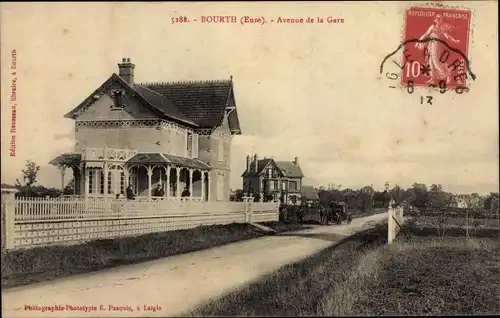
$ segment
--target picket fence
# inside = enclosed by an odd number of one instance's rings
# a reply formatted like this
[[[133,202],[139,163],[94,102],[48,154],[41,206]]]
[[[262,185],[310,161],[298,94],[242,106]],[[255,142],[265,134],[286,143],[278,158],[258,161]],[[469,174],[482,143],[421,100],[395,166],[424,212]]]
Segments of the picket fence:
[[[35,198],[14,198],[14,194],[2,194],[2,234],[2,248],[8,249],[31,248],[41,246],[77,244],[99,239],[108,239],[159,232],[193,228],[199,226],[220,224],[262,222],[279,220],[279,202],[253,202],[253,198],[247,198],[242,202],[208,202],[186,199],[182,200],[165,198],[132,200],[92,198],[59,198],[55,199]]]
[[[401,230],[400,226],[403,226],[404,222],[404,209],[403,205],[395,208],[389,206],[388,215],[388,239],[387,241],[389,245],[393,242],[397,235]]]

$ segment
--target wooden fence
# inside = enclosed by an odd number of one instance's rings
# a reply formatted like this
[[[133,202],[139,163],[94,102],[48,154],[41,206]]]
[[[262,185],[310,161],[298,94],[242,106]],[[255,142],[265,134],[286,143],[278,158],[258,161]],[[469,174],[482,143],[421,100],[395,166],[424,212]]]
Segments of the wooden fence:
[[[404,207],[402,206],[396,207],[398,208],[389,207],[388,216],[388,241],[387,239],[388,244],[391,244],[394,240],[401,229],[400,226],[403,226],[404,222]]]
[[[43,246],[69,244],[77,244],[98,239],[105,239],[192,228],[204,225],[274,221],[279,221],[279,202],[253,202],[253,198],[247,198],[242,202],[207,202],[191,200],[156,199],[131,200],[109,199],[105,201],[101,199],[65,198],[50,199],[40,198],[19,198],[15,199],[13,194],[2,194],[2,208],[3,226],[2,245],[7,249],[30,248],[38,246]]]

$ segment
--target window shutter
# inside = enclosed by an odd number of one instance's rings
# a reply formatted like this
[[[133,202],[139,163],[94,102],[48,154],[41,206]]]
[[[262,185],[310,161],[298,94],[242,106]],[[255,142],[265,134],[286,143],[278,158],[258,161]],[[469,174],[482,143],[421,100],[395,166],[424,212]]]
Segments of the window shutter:
[[[192,137],[192,158],[198,158],[199,154],[199,135],[197,134],[193,134]]]
[[[190,136],[187,131],[186,133],[185,131],[184,135],[185,145],[184,149],[185,149],[184,153],[184,157],[190,157],[191,153],[190,152],[190,147],[189,143],[190,139]]]

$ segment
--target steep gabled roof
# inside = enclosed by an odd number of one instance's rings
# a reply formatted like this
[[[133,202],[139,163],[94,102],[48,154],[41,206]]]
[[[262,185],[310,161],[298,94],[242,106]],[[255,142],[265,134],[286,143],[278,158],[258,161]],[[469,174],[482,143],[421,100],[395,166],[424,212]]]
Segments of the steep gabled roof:
[[[276,161],[276,164],[278,167],[282,172],[285,177],[289,177],[300,178],[304,177],[304,176],[299,165],[298,165],[293,162],[289,161]]]
[[[283,161],[275,161],[271,158],[267,158],[258,160],[257,164],[258,168],[256,173],[255,170],[255,159],[250,165],[250,171],[246,171],[241,175],[244,177],[257,176],[264,172],[265,168],[271,163],[276,166],[281,173],[283,177],[301,178],[304,177],[299,165],[297,165],[293,162]]]
[[[130,84],[118,75],[114,74],[79,105],[64,117],[76,119],[80,112],[96,101],[95,95],[99,95],[117,83],[142,102],[145,106],[150,108],[160,118],[168,119],[192,127],[214,129],[223,124],[226,115],[231,134],[241,134],[240,124],[237,114],[232,77],[228,80],[205,81],[146,83]]]
[[[201,127],[215,127],[222,124],[233,88],[232,80],[222,80],[218,81],[204,81],[182,82],[160,83],[142,83],[138,85],[149,89],[164,96],[174,104],[182,113],[195,122]],[[234,126],[240,124],[232,120],[230,124]]]
[[[261,159],[257,161],[257,173],[255,170],[255,160],[252,161],[250,165],[250,169],[245,171],[242,175],[242,177],[257,176],[259,176],[264,170],[269,163],[273,161],[273,159],[269,158],[264,158],[266,159]]]
[[[74,119],[77,117],[79,112],[86,107],[90,106],[95,100],[94,96],[100,94],[117,83],[129,93],[130,93],[146,106],[149,108],[161,118],[169,119],[176,122],[193,127],[198,127],[199,125],[192,121],[175,107],[172,103],[162,96],[146,88],[138,87],[135,85],[130,85],[115,73],[110,77],[104,83],[91,94],[81,103],[76,107],[65,115],[64,117]]]

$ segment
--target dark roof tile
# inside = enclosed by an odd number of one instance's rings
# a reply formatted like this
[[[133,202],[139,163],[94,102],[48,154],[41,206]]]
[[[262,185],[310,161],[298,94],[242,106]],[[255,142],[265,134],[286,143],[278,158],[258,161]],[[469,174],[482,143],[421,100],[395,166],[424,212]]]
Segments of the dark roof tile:
[[[145,99],[149,103],[154,107],[161,111],[166,116],[171,118],[192,125],[197,126],[199,125],[191,120],[177,109],[172,103],[172,102],[162,95],[143,86],[134,85],[133,89]]]
[[[304,177],[304,176],[299,165],[298,165],[293,162],[289,161],[276,161],[276,164],[278,167],[283,173],[285,177],[294,177],[299,178]]]
[[[66,153],[58,156],[49,162],[49,164],[54,165],[59,165],[74,166],[79,164],[82,158],[82,157],[81,153]]]
[[[249,172],[247,169],[242,175],[242,177],[257,176],[261,174],[259,173],[262,173],[264,169],[268,164],[268,163],[272,161],[274,159],[267,158],[265,159],[261,159],[257,161],[258,170],[259,171],[255,172],[255,160],[251,162]]]
[[[142,86],[162,95],[172,102],[178,110],[200,126],[213,128],[221,124],[225,114],[225,111],[232,88],[232,80],[223,80],[219,81],[202,81],[184,82],[162,83],[143,83],[135,85]]]
[[[250,171],[245,171],[242,175],[242,177],[258,176],[262,173],[265,168],[270,162],[274,162],[279,170],[281,171],[284,177],[300,178],[304,177],[300,167],[292,162],[284,161],[275,161],[271,158],[262,159],[258,160],[258,172],[256,173],[254,168],[255,166],[255,160],[251,163],[250,167]]]

